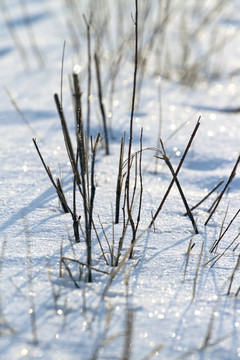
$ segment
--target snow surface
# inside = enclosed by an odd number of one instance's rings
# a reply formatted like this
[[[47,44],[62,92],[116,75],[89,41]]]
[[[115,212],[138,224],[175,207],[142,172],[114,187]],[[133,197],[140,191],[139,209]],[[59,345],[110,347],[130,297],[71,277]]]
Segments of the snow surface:
[[[68,75],[76,64],[81,66],[84,117],[86,113],[87,64],[86,27],[81,14],[93,12],[96,35],[92,34],[92,51],[96,43],[95,37],[99,30],[103,88],[106,110],[110,111],[109,96],[111,77],[111,61],[117,59],[115,52],[123,39],[127,38],[113,98],[112,119],[109,113],[113,137],[110,141],[110,155],[106,156],[101,145],[97,153],[96,170],[96,196],[94,208],[94,220],[105,251],[107,246],[98,218],[99,215],[109,241],[114,238],[117,245],[122,232],[122,213],[120,224],[112,226],[121,136],[129,131],[130,106],[134,65],[134,25],[130,15],[134,13],[134,1],[86,1],[73,12],[70,5],[78,2],[36,0],[2,2],[0,30],[1,93],[0,132],[0,185],[0,235],[0,358],[5,360],[26,359],[66,360],[77,359],[186,359],[238,359],[240,355],[240,295],[235,296],[240,284],[239,270],[236,270],[229,296],[227,295],[230,279],[238,260],[239,248],[233,251],[238,239],[211,269],[211,263],[204,265],[214,256],[209,251],[214,241],[218,239],[227,207],[224,230],[240,207],[240,175],[238,170],[227,192],[209,223],[205,226],[209,208],[216,197],[216,192],[193,212],[200,233],[194,236],[190,220],[184,216],[185,209],[177,187],[173,187],[155,223],[155,229],[147,228],[171,180],[171,174],[161,160],[155,161],[153,149],[143,152],[143,179],[144,187],[141,220],[133,260],[127,260],[103,296],[109,276],[93,271],[94,283],[78,282],[79,290],[64,270],[63,278],[59,276],[61,243],[63,255],[85,262],[85,246],[83,238],[80,244],[74,244],[71,217],[61,211],[56,194],[42,166],[31,139],[36,138],[44,159],[56,178],[61,171],[63,186],[69,204],[72,204],[72,174],[53,97],[53,93],[59,93],[63,42],[66,40],[63,87],[63,108],[74,140],[74,119],[68,81]],[[200,114],[200,127],[178,177],[190,206],[196,205],[221,179],[227,181],[239,155],[240,133],[240,113],[231,111],[239,107],[239,34],[240,27],[239,2],[231,0],[198,36],[199,43],[190,43],[192,54],[199,58],[211,47],[215,32],[218,40],[230,36],[226,46],[208,59],[206,68],[199,68],[199,78],[192,88],[180,82],[177,61],[181,47],[178,43],[182,12],[186,17],[186,32],[198,19],[197,13],[212,7],[215,2],[206,1],[200,10],[193,0],[181,6],[181,1],[174,1],[171,18],[165,42],[172,64],[170,78],[161,80],[161,99],[159,103],[160,65],[158,50],[154,49],[143,79],[140,102],[135,112],[133,150],[138,151],[140,131],[143,126],[143,148],[157,146],[160,111],[161,106],[162,118],[161,136],[174,167],[176,169]],[[142,27],[145,2],[140,2],[141,48],[148,45],[148,37],[156,23],[157,1],[149,2],[150,9]],[[95,137],[102,128],[98,104],[95,73],[93,69],[91,132]],[[217,251],[220,255],[239,233],[239,215],[234,221],[220,243]],[[93,266],[110,273],[113,269],[104,263],[96,238],[93,232]],[[27,29],[34,32],[36,43],[44,59],[44,67],[34,53]],[[11,36],[10,28],[19,37],[26,53],[26,62],[21,56]],[[131,230],[129,226],[124,242],[122,256],[130,248]],[[11,103],[7,90],[15,101],[28,123],[27,125]],[[191,238],[195,245],[191,251],[186,268],[188,246]],[[78,214],[83,216],[82,203],[79,195],[78,202]],[[71,33],[73,27],[78,36],[75,45]],[[77,269],[72,265],[72,271],[77,281]],[[131,344],[127,353],[126,349],[127,339]],[[194,5],[195,18],[190,17]]]

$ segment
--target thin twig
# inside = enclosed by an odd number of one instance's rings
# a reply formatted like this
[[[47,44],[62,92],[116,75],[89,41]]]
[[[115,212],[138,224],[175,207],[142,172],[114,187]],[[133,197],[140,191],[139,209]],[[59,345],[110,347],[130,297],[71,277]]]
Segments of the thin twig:
[[[18,113],[25,124],[35,137],[37,137],[43,144],[44,142],[45,141],[41,139],[36,132],[32,127],[22,111],[19,107],[9,90],[5,87],[4,89],[10,100],[13,106],[17,112]]]
[[[134,238],[135,238],[138,228],[140,221],[142,204],[143,188],[142,169],[142,146],[143,132],[143,128],[141,129],[140,144],[140,153],[139,166],[139,170],[140,188],[139,200],[138,209],[138,213],[135,227],[134,232]],[[129,256],[131,260],[133,256],[133,248]],[[137,156],[136,158],[136,171],[137,169]],[[137,179],[137,173],[135,176],[135,179]],[[134,199],[134,196],[133,197]]]
[[[194,210],[202,204],[215,190],[223,184],[224,180],[221,180],[206,196],[195,205],[189,209],[192,211]],[[184,216],[188,215],[186,214],[188,213],[184,213]]]
[[[83,266],[84,267],[90,268],[89,267],[93,270],[101,273],[109,275],[109,272],[99,269],[96,268],[92,266],[87,265],[87,264],[80,261],[76,259],[67,257],[63,256],[65,257],[62,257],[62,260],[66,260],[77,263],[78,264]]]
[[[192,223],[195,234],[197,234],[199,233],[193,216],[191,211],[189,207],[186,199],[180,184],[177,177],[175,174],[174,170],[169,158],[167,157],[163,143],[161,139],[160,138],[160,142],[163,150],[162,154],[162,158],[157,156],[159,158],[164,160],[169,168],[171,172],[177,186],[182,199],[185,207],[187,211],[188,216],[190,219]]]
[[[202,244],[200,253],[197,266],[196,269],[196,271],[194,279],[193,290],[192,297],[192,301],[194,301],[196,292],[197,281],[200,267],[201,262],[203,254],[203,250],[204,242]]]
[[[126,182],[125,184],[126,198],[128,217],[131,225],[132,231],[132,244],[134,244],[136,236],[135,225],[132,216],[132,211],[130,203],[130,184],[131,162],[131,152],[132,148],[133,130],[133,124],[135,107],[136,95],[137,76],[138,64],[138,0],[135,0],[135,20],[133,20],[135,28],[135,60],[134,65],[133,88],[132,96],[131,113],[130,119],[129,140],[128,150],[127,173]],[[130,254],[132,258],[132,249],[130,253]]]
[[[216,203],[210,214],[207,219],[205,223],[205,227],[206,226],[216,210],[225,192],[229,185],[232,181],[235,176],[238,165],[240,161],[240,155],[239,155],[237,160],[235,164],[227,182],[225,186],[220,194]]]
[[[37,61],[38,61],[39,67],[44,67],[45,63],[40,49],[37,44],[36,38],[34,33],[32,24],[31,17],[29,14],[26,2],[26,0],[21,0],[21,4],[24,20],[26,24],[26,26],[25,26],[28,36],[32,51]]]
[[[109,265],[108,261],[105,255],[101,242],[96,228],[93,219],[92,221],[92,225],[95,232],[95,234],[97,238],[102,254],[103,257],[105,261],[106,265]]]
[[[87,115],[86,119],[87,123],[87,139],[89,139],[90,133],[90,123],[91,103],[91,83],[92,79],[91,62],[91,36],[90,32],[92,21],[92,14],[91,12],[90,17],[88,21],[84,13],[83,18],[85,22],[87,30],[87,35],[88,55],[88,79],[87,98]]]
[[[58,112],[61,123],[63,133],[64,137],[65,144],[67,152],[72,168],[73,174],[77,174],[77,168],[75,160],[75,157],[71,140],[69,133],[62,106],[59,100],[59,98],[57,94],[54,94],[54,98]],[[79,181],[78,176],[77,177],[77,181]]]
[[[184,272],[183,281],[185,281],[186,276],[186,272],[188,264],[191,251],[195,244],[192,244],[193,237],[191,237],[189,243],[187,251],[187,256],[185,264]]]
[[[65,258],[63,256],[62,260],[62,264],[63,263],[69,275],[75,286],[75,287],[79,289],[80,287],[74,278],[70,269],[67,263]]]
[[[219,239],[221,237],[223,230],[226,218],[228,213],[229,208],[229,204],[228,202],[227,206],[224,216],[221,226],[220,232],[219,235]]]
[[[8,8],[5,3],[5,0],[1,0],[0,3],[1,11],[4,17],[5,24],[11,36],[14,43],[15,47],[18,51],[21,59],[23,63],[26,70],[30,70],[30,64],[28,58],[27,53],[25,49],[20,36],[16,30],[13,28],[15,27],[12,19],[11,18]]]
[[[230,278],[230,281],[227,293],[227,295],[229,295],[231,290],[232,285],[236,271],[238,268],[240,264],[240,255],[239,255],[234,269]]]
[[[25,240],[26,248],[27,266],[28,286],[29,309],[29,311],[31,323],[33,342],[34,344],[38,344],[37,324],[36,321],[36,310],[34,298],[33,282],[32,265],[31,255],[30,238],[30,233],[28,225],[27,219],[24,215],[23,219],[24,223]]]
[[[233,240],[227,247],[218,257],[211,266],[211,269],[215,264],[226,252],[233,244],[238,238],[239,238],[240,234],[239,232],[238,234]]]
[[[116,200],[115,219],[115,224],[117,224],[119,223],[120,205],[121,193],[122,189],[123,177],[122,175],[123,165],[124,147],[125,143],[125,135],[121,140],[120,152],[119,159],[119,165],[117,181],[116,194]]]
[[[233,217],[229,223],[227,227],[217,241],[215,241],[215,242],[211,248],[210,251],[212,253],[218,245],[221,240],[228,230],[233,222],[240,212],[240,207]]]
[[[61,183],[59,178],[57,178],[56,181],[56,183],[59,193],[63,194],[61,195],[63,196],[59,197],[60,203],[64,212],[67,213],[69,213],[69,209],[66,205],[67,201],[66,200],[65,195],[63,191]]]
[[[105,297],[112,282],[124,265],[129,256],[129,255],[137,242],[149,229],[150,228],[147,228],[141,232],[135,239],[134,242],[132,242],[130,247],[126,252],[119,264],[114,268],[112,270],[109,276],[108,282],[107,283],[102,294],[102,300]]]
[[[134,316],[133,309],[130,307],[129,302],[129,274],[128,274],[125,280],[126,292],[126,312],[125,317],[126,315],[125,322],[125,328],[124,341],[123,354],[121,358],[121,360],[130,360],[131,358],[131,344],[133,336],[133,328]]]
[[[105,239],[108,246],[109,251],[111,255],[112,258],[112,250],[107,236],[102,223],[101,219],[99,214],[98,213],[98,217],[101,228]]]
[[[64,60],[65,50],[66,42],[64,39],[62,54],[61,68],[61,72],[60,87],[60,101],[61,107],[63,106],[62,102],[63,94],[63,72],[64,64]]]
[[[175,181],[176,176],[177,177],[183,163],[191,145],[198,129],[200,125],[200,118],[202,117],[199,117],[199,118],[192,134],[186,148],[182,157],[175,173],[175,175],[171,181],[167,190],[152,220],[149,225],[149,228],[151,228],[158,215],[162,208],[166,200]]]
[[[52,176],[50,169],[46,164],[42,156],[37,144],[36,139],[32,139],[38,154],[43,165],[50,180],[56,191],[58,196],[61,203],[64,203],[64,207],[73,215],[73,213],[72,211],[69,207],[66,201],[66,199],[63,193],[63,191],[60,191]]]
[[[108,133],[106,118],[106,115],[104,106],[103,102],[102,89],[101,81],[100,68],[98,55],[95,53],[94,57],[95,61],[96,71],[97,76],[98,92],[99,104],[103,122],[104,134],[105,143],[106,151],[106,155],[108,155],[110,154],[109,149],[109,143],[108,138],[109,140]]]

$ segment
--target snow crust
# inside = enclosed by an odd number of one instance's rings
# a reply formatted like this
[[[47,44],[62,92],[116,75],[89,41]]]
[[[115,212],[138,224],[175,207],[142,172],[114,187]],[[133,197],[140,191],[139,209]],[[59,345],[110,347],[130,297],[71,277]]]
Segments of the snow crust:
[[[177,187],[173,187],[153,228],[146,230],[172,178],[168,168],[159,159],[156,166],[155,152],[149,149],[143,152],[143,177],[144,187],[141,220],[133,260],[127,260],[102,299],[109,276],[94,271],[94,282],[90,284],[80,281],[78,290],[65,270],[63,278],[59,277],[61,243],[64,256],[73,257],[85,262],[85,245],[82,237],[80,244],[74,244],[71,217],[61,211],[55,191],[46,175],[31,139],[36,138],[44,158],[52,171],[54,178],[59,177],[59,165],[61,170],[63,186],[68,202],[72,204],[72,174],[64,143],[60,123],[52,95],[60,92],[61,61],[63,41],[66,40],[63,87],[63,106],[71,134],[74,140],[74,119],[68,81],[68,75],[75,65],[81,66],[84,117],[86,112],[87,56],[86,29],[82,16],[74,15],[63,1],[25,1],[28,11],[28,23],[24,18],[19,1],[4,2],[11,18],[7,20],[1,12],[0,33],[1,94],[0,101],[0,242],[0,358],[12,360],[23,359],[80,360],[95,359],[126,359],[125,345],[128,334],[127,319],[132,316],[132,335],[130,351],[132,359],[202,359],[235,360],[240,357],[240,308],[239,295],[235,296],[240,286],[239,269],[235,272],[230,294],[227,295],[231,278],[239,256],[239,248],[233,251],[238,239],[211,269],[211,263],[204,265],[215,255],[209,252],[214,241],[218,239],[225,214],[224,231],[240,207],[240,174],[238,168],[229,190],[206,227],[208,211],[216,196],[216,192],[193,212],[199,231],[199,235],[194,235],[190,220],[184,216],[185,209]],[[240,133],[240,113],[230,111],[239,107],[239,11],[239,4],[232,0],[215,25],[221,34],[237,34],[212,61],[211,66],[220,72],[214,79],[207,75],[199,80],[193,88],[176,79],[161,79],[161,105],[162,117],[161,138],[176,170],[199,116],[201,124],[178,178],[190,206],[196,205],[221,179],[227,181],[239,155]],[[134,26],[130,15],[134,13],[134,1],[124,1],[124,32],[133,34],[118,76],[114,96],[111,124],[113,138],[110,142],[110,156],[105,156],[103,147],[98,148],[96,166],[96,196],[94,208],[94,219],[106,253],[107,246],[98,218],[98,214],[110,242],[113,237],[112,214],[114,210],[120,140],[125,130],[128,138],[133,73],[134,39]],[[156,59],[151,59],[143,80],[140,103],[134,114],[133,150],[138,151],[141,127],[143,127],[143,147],[154,147],[158,144],[159,110],[159,76],[156,72]],[[106,107],[109,111],[108,100],[110,71],[108,66],[114,46],[104,39],[101,54],[103,58],[102,71]],[[95,74],[93,70],[92,119],[91,132],[94,137],[103,130],[99,113]],[[240,232],[240,214],[229,228],[219,245],[216,253],[220,255]],[[118,39],[116,27],[118,8],[110,1],[98,1],[107,6],[110,25],[112,29],[112,43]],[[110,273],[113,269],[104,263],[96,238],[93,232],[93,266]],[[33,53],[26,29],[31,25],[44,59],[44,67],[40,66]],[[27,54],[27,63],[22,60],[11,37],[7,24],[18,34]],[[78,28],[81,48],[78,55],[71,41],[68,21]],[[79,6],[79,13],[88,15],[93,6],[95,16],[100,6],[90,0]],[[27,120],[27,125],[9,100],[6,89],[10,92]],[[117,244],[122,232],[122,213],[120,224],[114,226],[114,237]],[[128,250],[131,240],[130,227],[124,240],[123,254]],[[211,33],[203,32],[201,40],[206,45],[211,38]],[[195,244],[188,259],[187,252],[190,239]],[[78,196],[78,213],[83,216],[82,201]],[[154,0],[149,15],[154,20],[154,9],[158,2]],[[76,277],[78,269],[72,265],[72,270]],[[128,153],[126,139],[125,158]]]

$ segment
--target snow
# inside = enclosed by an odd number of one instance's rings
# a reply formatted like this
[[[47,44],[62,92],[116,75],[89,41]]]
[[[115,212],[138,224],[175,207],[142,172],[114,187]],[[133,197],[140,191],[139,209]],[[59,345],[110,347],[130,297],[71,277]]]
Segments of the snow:
[[[181,29],[181,13],[187,8],[186,30],[194,28],[206,11],[217,3],[208,1],[199,10],[197,2],[191,0],[182,8],[180,1],[174,1],[166,37],[160,41],[169,67],[160,82],[161,68],[156,42],[143,77],[140,101],[135,110],[134,123],[133,151],[138,151],[141,128],[143,128],[143,155],[143,205],[133,260],[126,260],[119,271],[105,264],[94,231],[92,235],[93,267],[115,275],[110,284],[111,276],[93,270],[93,283],[85,283],[86,266],[79,281],[79,267],[71,262],[71,270],[79,287],[75,286],[65,268],[60,278],[60,255],[86,262],[86,248],[82,234],[80,245],[74,242],[71,215],[62,213],[56,193],[38,157],[32,138],[36,138],[43,157],[55,178],[61,175],[64,191],[71,208],[73,177],[53,96],[60,91],[60,80],[63,43],[66,39],[63,85],[63,108],[74,144],[74,118],[67,74],[81,66],[83,115],[86,119],[87,65],[86,27],[82,15],[93,11],[92,52],[99,44],[100,48],[104,104],[111,124],[110,155],[106,156],[101,145],[97,152],[95,175],[96,193],[94,208],[94,222],[108,259],[110,255],[99,217],[109,242],[115,241],[115,255],[123,226],[122,211],[119,224],[113,226],[120,140],[126,131],[125,160],[127,155],[128,137],[134,65],[134,25],[130,15],[134,13],[134,1],[67,2],[49,1],[2,1],[0,20],[1,103],[0,122],[0,162],[1,168],[0,219],[0,358],[12,360],[23,359],[80,360],[95,359],[205,359],[234,360],[240,358],[240,333],[239,270],[234,271],[239,256],[238,239],[212,268],[208,261],[216,254],[209,251],[214,242],[230,223],[240,206],[240,178],[239,169],[207,226],[208,210],[216,197],[216,191],[193,212],[200,233],[195,236],[190,219],[184,216],[185,208],[178,190],[174,185],[153,227],[148,229],[149,224],[163,197],[172,178],[170,171],[160,159],[156,163],[154,147],[158,146],[159,120],[161,115],[161,137],[172,164],[176,169],[199,117],[200,126],[178,176],[179,181],[190,207],[201,200],[223,178],[225,182],[218,191],[223,189],[239,156],[240,132],[239,112],[231,111],[239,108],[239,4],[232,0],[218,13],[212,15],[211,20],[191,43],[191,54],[186,63],[186,67],[207,52],[216,31],[217,43],[228,36],[229,40],[221,51],[212,54],[198,69],[198,77],[193,86],[184,85],[181,77],[185,70],[179,67],[182,46],[177,29]],[[140,41],[142,48],[146,49],[158,17],[159,5],[157,1],[151,1],[148,16],[140,30]],[[94,138],[103,129],[98,105],[96,75],[93,69],[91,107],[91,132]],[[124,39],[123,57],[117,77],[112,107],[109,102],[112,64],[117,59],[119,46]],[[239,233],[239,214],[220,242],[216,253],[221,254]],[[21,56],[11,36],[10,27],[19,38],[26,54],[26,62]],[[132,233],[129,225],[124,241],[121,261],[130,247]],[[84,227],[82,199],[77,195],[77,212]],[[149,5],[139,1],[141,22]],[[33,50],[37,44],[44,61],[44,67]],[[28,30],[35,32],[36,43],[32,47]],[[190,239],[195,245],[187,255]],[[227,295],[233,271],[234,275],[229,295]],[[70,29],[78,34],[78,44]],[[24,3],[28,11],[24,16]]]

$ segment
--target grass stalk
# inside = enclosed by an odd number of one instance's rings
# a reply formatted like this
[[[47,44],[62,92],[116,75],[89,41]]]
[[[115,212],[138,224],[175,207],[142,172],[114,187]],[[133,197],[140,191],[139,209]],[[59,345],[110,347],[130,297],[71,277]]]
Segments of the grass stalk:
[[[121,359],[124,360],[130,360],[131,358],[131,352],[133,333],[133,327],[134,317],[133,310],[130,306],[129,301],[129,274],[127,274],[125,279],[126,297],[126,302],[125,321],[125,325],[124,342],[123,353]]]
[[[77,134],[78,146],[79,159],[80,163],[81,175],[81,182],[83,205],[84,209],[85,231],[85,238],[87,250],[88,279],[88,282],[92,282],[91,267],[92,261],[91,256],[92,258],[92,243],[91,236],[92,222],[93,210],[95,193],[94,172],[96,152],[100,137],[99,133],[93,145],[92,138],[91,141],[91,149],[92,153],[91,160],[91,171],[90,184],[91,192],[89,193],[88,171],[86,171],[86,162],[88,165],[88,160],[86,154],[86,150],[84,137],[81,125]]]
[[[133,238],[135,239],[138,228],[140,221],[142,204],[143,188],[142,169],[142,145],[143,133],[143,129],[141,129],[140,144],[140,152],[139,167],[139,171],[140,189],[139,200],[138,209],[138,213],[134,229],[131,229],[135,232],[133,232],[134,236]],[[134,248],[133,247],[128,258],[132,259],[133,257],[133,252]],[[137,155],[136,158],[136,169],[135,180],[137,180]],[[132,197],[131,212],[132,210],[134,196]],[[135,194],[135,191],[134,192]]]
[[[5,87],[4,89],[10,100],[13,106],[25,124],[35,137],[38,137],[41,142],[44,143],[44,140],[41,139],[36,132],[32,127],[23,112],[18,105],[16,101],[13,97],[9,90]]]
[[[100,69],[99,58],[96,52],[94,56],[95,61],[96,73],[97,77],[98,93],[99,104],[103,122],[104,136],[105,143],[105,147],[106,155],[108,155],[110,154],[109,147],[109,139],[107,126],[105,108],[103,102],[102,89],[101,78]]]
[[[83,15],[83,17],[87,30],[87,36],[88,56],[88,76],[87,95],[87,113],[86,117],[87,127],[87,139],[89,139],[90,135],[90,125],[91,105],[91,89],[92,75],[91,64],[92,60],[91,53],[91,33],[90,33],[92,21],[92,14],[91,12],[90,17],[88,21],[85,15]]]
[[[63,46],[62,55],[61,68],[60,85],[60,102],[62,108],[63,106],[63,75],[64,63],[65,49],[66,45],[66,41],[64,41]]]
[[[25,26],[31,47],[33,53],[40,68],[42,68],[45,66],[45,62],[42,54],[37,42],[33,28],[31,18],[28,11],[26,0],[20,0],[23,17],[25,22]]]
[[[220,255],[219,254],[217,258],[211,266],[211,269],[216,263],[227,251],[234,243],[239,237],[240,235],[240,231],[238,234],[226,248]]]
[[[189,243],[187,251],[187,255],[185,264],[184,271],[183,281],[185,281],[186,276],[186,272],[190,256],[191,251],[195,245],[195,244],[196,243],[192,244],[193,237],[191,237]]]
[[[140,76],[139,79],[137,92],[138,96],[137,103],[139,106],[140,100],[141,90],[149,59],[156,42],[159,41],[159,36],[162,36],[161,45],[163,45],[163,40],[165,36],[167,26],[169,22],[171,14],[170,8],[172,0],[168,0],[164,5],[164,13],[162,17],[160,11],[156,12],[156,17],[155,24],[151,32],[147,43],[144,50],[144,46],[140,46],[141,50],[140,56],[139,67]],[[150,9],[145,9],[144,24],[146,20],[147,22],[148,15]],[[143,34],[142,33],[140,37],[143,38]],[[148,28],[148,32],[150,32],[149,30]],[[162,62],[160,59],[160,63]]]
[[[115,224],[118,224],[119,222],[120,208],[120,202],[122,189],[123,179],[122,171],[123,169],[123,159],[124,153],[125,135],[121,140],[120,152],[119,159],[119,164],[117,182],[116,193],[116,197],[115,216]]]
[[[97,345],[89,359],[90,360],[98,360],[99,358],[99,354],[100,350],[105,348],[106,347],[114,341],[120,337],[122,337],[122,333],[117,334],[108,336],[108,334],[112,320],[113,316],[113,310],[111,307],[106,316],[106,320],[104,328],[104,332],[101,334],[99,343]]]
[[[112,266],[115,266],[116,260],[114,253],[115,245],[115,236],[114,221],[113,208],[111,203],[112,220],[112,255],[113,253],[112,260]]]
[[[214,318],[215,318],[214,316],[215,310],[216,312],[215,306],[211,314],[206,334],[201,347],[201,350],[205,349],[209,346],[210,342],[210,340],[212,337],[213,332]]]
[[[2,307],[2,294],[1,281],[0,284],[0,336],[5,335],[5,333],[2,329],[6,329],[8,333],[12,335],[16,333],[16,332],[10,325],[5,318]],[[4,237],[1,248],[0,261],[0,280],[2,279],[3,269],[3,265],[5,254],[6,246],[7,242],[7,238],[5,237]],[[26,298],[24,294],[21,291],[14,283],[11,277],[10,280],[13,285],[21,295],[24,298]]]
[[[52,268],[51,270],[49,259],[47,258],[46,260],[47,270],[49,281],[51,286],[52,296],[53,294],[54,308],[54,309],[57,314],[58,308],[58,300],[61,294],[61,287],[60,285],[58,291],[55,290],[54,281],[53,283],[52,274]]]
[[[107,125],[109,125],[109,129],[111,133],[112,137],[114,137],[112,133],[113,110],[113,100],[115,91],[117,76],[119,73],[121,63],[123,58],[124,52],[124,48],[126,45],[126,43],[129,43],[129,39],[124,39],[119,47],[117,58],[114,62],[111,67],[110,74],[110,79],[111,83],[109,93],[109,102],[108,100],[109,108],[109,112],[108,112],[110,123]]]
[[[1,11],[3,15],[5,23],[6,26],[12,39],[15,46],[19,54],[22,61],[24,67],[27,72],[30,68],[30,65],[27,53],[25,49],[22,41],[20,36],[18,35],[18,31],[14,30],[13,22],[11,18],[10,13],[7,6],[5,2],[5,0],[1,0],[0,3]]]
[[[150,360],[152,358],[156,357],[163,348],[164,346],[163,344],[159,344],[153,348],[149,353],[144,356],[141,360]]]
[[[231,276],[230,279],[229,287],[228,288],[227,295],[231,295],[230,294],[231,289],[235,274],[240,265],[240,255],[239,255],[235,266]]]
[[[29,313],[31,322],[32,334],[33,344],[36,345],[39,343],[38,338],[37,329],[36,314],[36,310],[34,298],[33,280],[31,251],[30,242],[30,233],[27,219],[24,215],[23,220],[24,224],[25,242],[26,249],[27,267],[27,277],[28,289],[29,309]]]
[[[183,163],[191,145],[195,136],[200,125],[200,116],[191,136],[186,148],[181,159],[174,176],[170,183],[168,188],[160,204],[151,221],[149,225],[149,228],[151,228],[162,208],[166,200],[175,181],[176,176],[177,177]]]
[[[63,255],[63,238],[61,239],[60,250],[60,255],[59,270],[59,277],[61,278],[63,277],[63,273],[62,260],[61,262]]]
[[[65,268],[68,273],[70,278],[75,286],[75,287],[79,289],[80,287],[74,277],[68,264],[66,260],[66,258],[62,257],[61,261],[63,264]]]
[[[115,256],[114,255],[114,244],[111,245],[113,246],[111,246],[105,231],[101,220],[99,215],[98,214],[99,221],[102,231],[103,235],[105,239],[109,250],[111,261],[111,266],[114,266],[114,260]]]
[[[228,180],[219,196],[217,201],[214,207],[208,217],[205,223],[205,227],[206,226],[216,210],[225,192],[235,176],[238,165],[240,161],[240,155],[239,155],[237,160],[230,175]]]
[[[196,289],[197,285],[197,281],[199,273],[200,266],[203,254],[203,252],[204,242],[203,242],[201,247],[201,251],[200,252],[198,261],[195,274],[194,279],[193,285],[192,300],[193,302],[195,299]]]
[[[34,138],[32,139],[38,154],[40,159],[47,174],[50,180],[50,181],[55,189],[59,198],[61,204],[64,204],[63,210],[65,211],[66,210],[72,214],[72,212],[67,203],[63,192],[62,187],[59,187],[58,184],[56,184],[54,180],[50,169],[46,164],[42,156],[36,141]]]
[[[142,168],[142,152],[143,132],[143,128],[141,128],[140,145],[140,150],[139,167],[139,172],[140,190],[139,201],[138,212],[136,224],[136,229],[137,231],[140,222],[141,212],[142,205],[143,189],[143,185]]]
[[[131,164],[131,154],[132,150],[133,130],[133,124],[135,107],[136,95],[137,78],[138,64],[138,0],[135,0],[135,18],[133,21],[135,28],[135,45],[134,68],[133,85],[132,96],[131,113],[130,120],[128,152],[127,167],[127,173],[125,187],[127,211],[128,216],[129,220],[132,230],[132,239],[131,243],[134,244],[136,237],[136,230],[134,222],[132,215],[132,211],[130,203],[130,186]],[[133,248],[131,245],[131,251],[129,255],[132,259],[133,251],[132,253]]]
[[[47,173],[50,180],[56,191],[60,201],[60,203],[64,205],[63,208],[64,211],[69,210],[67,211],[71,214],[73,222],[73,228],[76,242],[80,242],[79,232],[78,230],[79,220],[75,212],[71,210],[67,203],[67,202],[62,189],[60,190],[58,186],[55,182],[51,173],[50,169],[46,164],[42,156],[37,144],[36,139],[32,139],[38,154],[43,165]]]
[[[228,202],[227,206],[224,216],[223,220],[222,221],[221,227],[219,235],[219,239],[221,237],[223,230],[226,218],[228,213],[229,208],[229,204]]]
[[[217,188],[221,186],[223,184],[224,180],[221,180],[206,196],[195,205],[189,209],[192,211],[199,207],[213,192],[217,190]],[[185,216],[188,214],[186,213],[183,215]]]
[[[74,235],[76,240],[76,242],[80,242],[79,226],[79,222],[81,217],[78,217],[76,210],[76,176],[74,176],[73,181],[73,210],[72,214],[73,224]]]
[[[223,237],[229,229],[232,224],[240,212],[240,207],[233,217],[226,228],[221,235],[217,241],[216,240],[210,250],[211,253],[216,249],[219,243]]]
[[[105,261],[106,265],[109,265],[108,261],[106,257],[105,253],[100,240],[96,227],[93,220],[92,221],[92,225],[95,232],[95,234],[97,238],[101,251],[103,257]]]
[[[215,239],[214,246],[217,242],[217,246],[215,248],[215,252],[217,252],[217,250],[219,243],[218,241],[220,238],[222,234],[224,226],[228,211],[229,207],[229,203],[228,203],[224,216],[222,222],[219,235],[218,240],[216,240]]]
[[[153,221],[153,228],[155,234],[156,232],[155,222],[153,216],[153,211],[151,211],[151,217]]]
[[[54,98],[55,102],[58,112],[61,123],[66,148],[70,163],[72,167],[73,174],[78,174],[77,170],[77,166],[76,164],[75,157],[71,140],[69,133],[62,106],[59,100],[59,98],[57,94],[54,94]],[[78,177],[78,175],[77,176],[77,180],[79,180]]]
[[[78,264],[82,266],[83,267],[87,267],[88,269],[89,265],[78,260],[73,258],[70,258],[65,256],[63,257],[62,258],[62,262],[63,260],[66,261],[70,261]],[[92,266],[90,266],[91,269],[97,272],[104,274],[109,275],[109,272],[96,268]]]
[[[157,156],[159,157],[157,158],[163,159],[171,172],[172,175],[175,182],[177,186],[182,199],[188,215],[192,223],[195,234],[197,234],[199,233],[193,216],[186,199],[180,184],[177,177],[175,174],[174,170],[169,158],[167,157],[163,143],[161,139],[160,138],[160,142],[162,147],[162,151],[160,151],[162,155],[162,157]]]
[[[158,100],[159,104],[158,106],[159,110],[158,119],[159,117],[158,126],[158,130],[157,145],[158,147],[158,139],[160,139],[161,138],[163,117],[162,112],[162,92],[161,83],[161,79],[160,77],[158,88]],[[155,162],[155,171],[154,169],[155,174],[157,174],[158,168],[158,161],[156,157]],[[157,156],[157,151],[156,154]]]
[[[80,131],[80,126],[82,129],[83,125],[82,116],[82,111],[81,98],[82,94],[81,92],[79,78],[77,73],[74,73],[72,74],[73,78],[73,84],[74,90],[73,97],[75,110],[75,114],[76,130],[78,132]],[[82,132],[83,130],[83,129],[81,130]]]
[[[108,281],[105,287],[101,297],[103,300],[106,295],[112,282],[123,267],[125,264],[128,258],[130,253],[139,239],[150,229],[148,228],[147,228],[141,232],[135,239],[134,241],[124,255],[120,262],[117,262],[117,266],[114,268],[112,270],[109,276]]]
[[[61,196],[59,196],[59,200],[63,210],[65,213],[69,213],[70,212],[68,206],[66,205],[67,203],[64,192],[63,191],[61,183],[59,178],[56,179],[56,184],[58,191],[56,192],[61,194]]]

